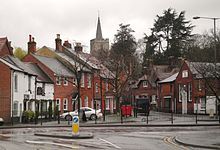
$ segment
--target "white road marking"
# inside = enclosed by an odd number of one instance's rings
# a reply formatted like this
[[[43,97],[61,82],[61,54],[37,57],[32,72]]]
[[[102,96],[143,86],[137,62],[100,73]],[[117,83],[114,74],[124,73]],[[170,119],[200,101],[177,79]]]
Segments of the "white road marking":
[[[50,142],[38,141],[32,141],[26,140],[26,143],[35,144],[45,144],[59,146],[72,149],[79,149],[79,146],[68,145],[57,143]]]
[[[106,140],[100,138],[98,139],[109,144],[114,147],[118,149],[122,149],[120,147]]]

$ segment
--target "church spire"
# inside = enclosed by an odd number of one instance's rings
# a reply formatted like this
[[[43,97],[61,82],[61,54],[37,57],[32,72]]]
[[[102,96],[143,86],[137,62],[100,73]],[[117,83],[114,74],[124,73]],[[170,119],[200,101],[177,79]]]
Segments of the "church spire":
[[[98,15],[98,21],[96,33],[96,39],[98,40],[102,40],[103,39],[102,34],[101,25],[100,21],[100,17]]]

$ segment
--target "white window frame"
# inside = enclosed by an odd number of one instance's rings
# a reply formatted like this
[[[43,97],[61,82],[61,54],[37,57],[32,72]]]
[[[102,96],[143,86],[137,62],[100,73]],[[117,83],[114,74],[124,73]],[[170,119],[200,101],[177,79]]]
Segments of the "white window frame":
[[[148,82],[147,81],[143,81],[143,87],[148,87]]]
[[[92,84],[91,83],[91,75],[89,73],[87,76],[88,83],[87,88],[91,88]]]
[[[95,86],[95,92],[98,93],[99,92],[98,89],[98,83],[96,81]]]
[[[189,83],[188,86],[188,101],[191,102],[192,100],[192,83]]]
[[[105,84],[105,88],[107,93],[109,91],[108,82],[106,80]]]
[[[106,110],[109,110],[110,108],[110,99],[108,98],[105,99],[105,104]]]
[[[179,84],[178,87],[178,91],[179,95],[178,100],[179,98],[179,102],[182,102],[181,89],[181,84]]]
[[[63,84],[64,86],[68,86],[68,79],[69,78],[65,77],[63,79]]]
[[[66,110],[67,112],[68,108],[68,100],[69,99],[65,98],[63,100],[63,110]]]
[[[76,86],[77,84],[77,82],[76,77],[73,77],[73,86]]]
[[[18,116],[18,114],[19,110],[18,112],[19,102],[18,101],[14,101],[13,104],[13,116]]]
[[[31,77],[32,76],[28,75],[28,91],[32,92],[31,91]]]
[[[62,110],[61,109],[60,104],[60,98],[56,98],[56,106],[58,106],[58,111]]]
[[[19,75],[15,74],[14,79],[14,91],[17,92],[18,92],[18,76]]]
[[[188,70],[183,70],[182,73],[182,78],[187,78],[188,76]]]
[[[56,85],[61,85],[61,78],[62,77],[58,76],[56,78]]]
[[[88,97],[89,96],[85,96],[84,99],[84,107],[88,107],[89,106]]]

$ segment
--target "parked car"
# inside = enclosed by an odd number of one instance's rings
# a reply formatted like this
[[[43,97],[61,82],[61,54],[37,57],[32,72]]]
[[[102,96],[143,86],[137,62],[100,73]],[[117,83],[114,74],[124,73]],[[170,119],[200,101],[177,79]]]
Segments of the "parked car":
[[[91,120],[95,120],[96,118],[100,118],[104,115],[101,113],[101,109],[96,110],[89,107],[81,107],[80,109],[80,113],[84,111],[85,111],[86,118],[90,119]],[[60,115],[60,117],[66,120],[70,120],[71,121],[73,116],[78,115],[78,110],[74,110],[76,111],[68,112],[64,113]]]
[[[0,118],[0,126],[4,124],[4,122],[3,118]]]

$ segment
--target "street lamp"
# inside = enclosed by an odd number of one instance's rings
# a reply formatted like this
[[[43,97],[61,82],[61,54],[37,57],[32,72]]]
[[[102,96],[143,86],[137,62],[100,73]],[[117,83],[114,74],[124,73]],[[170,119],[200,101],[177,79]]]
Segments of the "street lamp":
[[[210,17],[202,17],[196,16],[192,18],[195,19],[209,19],[214,21],[214,44],[215,42],[214,47],[214,63],[216,66],[216,50],[217,52],[216,48],[216,44],[217,46],[216,41],[216,20],[220,19],[220,18]]]

